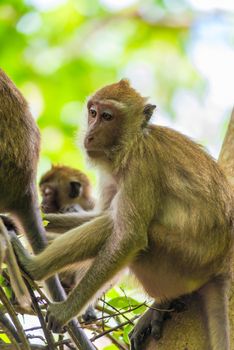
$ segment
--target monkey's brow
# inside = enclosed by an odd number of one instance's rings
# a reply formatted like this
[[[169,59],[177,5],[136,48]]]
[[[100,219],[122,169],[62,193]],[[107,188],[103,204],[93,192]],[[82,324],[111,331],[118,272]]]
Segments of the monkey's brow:
[[[113,106],[119,109],[124,109],[126,107],[125,104],[117,100],[113,99],[104,99],[96,101],[94,100],[89,102],[91,102],[99,104],[111,105],[113,108]]]

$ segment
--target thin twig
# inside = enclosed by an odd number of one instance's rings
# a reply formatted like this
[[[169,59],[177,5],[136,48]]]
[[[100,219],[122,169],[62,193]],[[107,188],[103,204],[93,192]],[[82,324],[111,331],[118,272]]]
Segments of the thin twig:
[[[6,308],[17,330],[23,346],[24,346],[24,350],[30,350],[30,345],[24,333],[24,332],[23,328],[16,315],[15,311],[13,307],[6,296],[4,292],[2,287],[0,285],[0,299]]]
[[[130,323],[133,324],[134,324],[133,321],[141,316],[137,315],[131,319],[129,323],[129,321],[126,321],[122,323],[121,324],[109,329],[110,330],[106,330],[106,331],[99,334],[91,338],[92,343],[93,342],[98,339],[120,328],[121,328]]]
[[[35,295],[30,283],[31,281],[29,278],[25,281],[29,291],[32,301],[33,306],[36,312],[40,323],[45,337],[48,345],[49,349],[56,349],[55,345],[53,344],[55,343],[51,333],[47,328],[45,321],[39,306],[36,299]]]
[[[13,346],[14,344],[15,348],[15,349],[19,349],[19,350],[21,349],[19,343],[15,338],[15,337],[11,332],[11,331],[4,323],[0,321],[0,325],[2,329],[4,332],[4,334],[8,334],[7,335],[10,340]],[[0,347],[1,349],[1,344]]]
[[[117,312],[118,312],[118,309],[113,306],[104,300],[102,299],[101,298],[102,302],[103,302],[107,305],[112,308]],[[131,323],[131,320],[127,317],[124,315],[122,316],[129,322],[127,323]]]
[[[42,327],[40,326],[36,327],[34,327],[26,329],[23,331],[28,332],[42,329]]]
[[[107,316],[100,317],[93,321],[94,324],[97,321],[99,321],[103,319],[113,318],[118,316],[122,316],[127,313],[129,313],[143,306],[146,306],[150,308],[149,306],[144,303],[140,304],[129,309],[121,312],[112,313],[111,315],[107,315]],[[86,323],[85,322],[81,322],[82,325]],[[167,311],[169,310],[164,310]]]

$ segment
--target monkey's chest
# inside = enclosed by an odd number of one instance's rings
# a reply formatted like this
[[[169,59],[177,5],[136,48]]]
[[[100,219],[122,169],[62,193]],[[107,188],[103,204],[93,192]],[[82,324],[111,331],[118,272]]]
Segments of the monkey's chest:
[[[176,266],[168,257],[164,257],[159,255],[151,258],[147,255],[143,255],[134,262],[131,266],[131,270],[142,285],[146,292],[152,297],[156,299],[173,299],[185,294],[188,294],[196,290],[205,283],[199,278],[194,279],[191,277],[187,276],[179,271]]]

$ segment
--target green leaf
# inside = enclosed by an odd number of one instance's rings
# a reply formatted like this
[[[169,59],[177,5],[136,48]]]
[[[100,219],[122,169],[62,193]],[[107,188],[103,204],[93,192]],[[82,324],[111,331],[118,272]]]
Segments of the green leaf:
[[[112,344],[114,345],[110,345],[102,349],[105,350],[119,350],[119,349],[116,345]]]
[[[138,305],[140,305],[140,303],[136,300],[130,297],[122,296],[124,297],[117,297],[108,301],[108,303],[116,308],[121,309],[129,308],[134,307]]]
[[[130,333],[134,326],[132,325],[128,325],[124,327],[123,338],[123,339],[126,344],[130,344],[128,334]]]
[[[5,280],[3,276],[1,274],[0,276],[0,285],[3,286],[4,286],[5,282]]]
[[[11,343],[11,342],[7,335],[3,333],[1,333],[0,336],[0,338],[3,342],[8,344]]]

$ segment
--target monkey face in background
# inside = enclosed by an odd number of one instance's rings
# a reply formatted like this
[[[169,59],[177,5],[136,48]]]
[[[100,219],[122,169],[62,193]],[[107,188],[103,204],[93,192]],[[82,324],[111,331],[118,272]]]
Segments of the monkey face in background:
[[[54,166],[46,173],[42,177],[40,181],[40,188],[42,197],[42,201],[41,205],[43,213],[53,213],[76,212],[84,210],[89,210],[93,209],[94,205],[94,201],[91,195],[91,186],[89,180],[85,174],[78,170],[70,167],[64,166]]]

